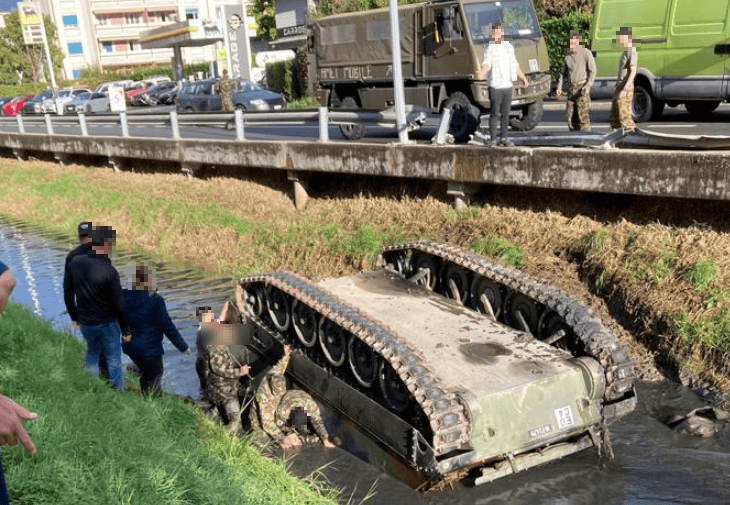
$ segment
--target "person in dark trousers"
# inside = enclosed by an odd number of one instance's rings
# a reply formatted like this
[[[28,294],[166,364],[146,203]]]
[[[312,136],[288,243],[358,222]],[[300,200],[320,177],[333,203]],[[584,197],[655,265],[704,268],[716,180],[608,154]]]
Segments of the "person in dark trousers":
[[[490,145],[494,147],[500,145],[507,147],[515,146],[513,142],[507,138],[507,133],[514,83],[518,78],[524,86],[528,86],[528,81],[516,60],[514,48],[509,42],[504,40],[504,33],[501,23],[493,23],[492,28],[492,38],[485,51],[481,68],[477,73],[477,79],[482,80],[488,77],[490,100]],[[501,127],[499,137],[497,133],[498,122]]]
[[[142,394],[154,393],[158,395],[161,391],[161,380],[163,372],[163,357],[164,352],[162,344],[163,336],[167,336],[176,348],[187,356],[191,356],[191,350],[182,337],[169,316],[164,299],[156,291],[156,284],[153,270],[145,265],[138,265],[136,269],[134,289],[125,291],[125,316],[130,328],[130,335],[123,339],[122,348],[123,352],[128,355],[141,371],[140,387]]]
[[[32,456],[38,452],[23,426],[22,421],[31,421],[37,419],[38,415],[25,409],[6,396],[0,395],[0,446],[23,444],[28,454]],[[0,316],[6,308],[11,294],[16,284],[15,277],[6,265],[0,260]],[[1,459],[0,456],[0,505],[9,505],[10,500]]]
[[[121,366],[121,334],[128,335],[129,331],[124,314],[124,297],[118,273],[108,257],[115,244],[116,232],[109,226],[97,226],[92,231],[92,251],[85,255],[80,255],[74,258],[69,265],[68,285],[64,295],[65,304],[72,321],[77,323],[87,343],[86,366],[95,377],[99,374],[99,359],[102,349],[106,357],[112,386],[117,389],[124,389],[124,378]]]
[[[69,265],[74,258],[78,256],[85,255],[92,251],[91,241],[92,239],[91,234],[93,226],[91,222],[87,221],[82,221],[78,226],[78,237],[80,244],[70,252],[66,257],[64,271],[64,280],[63,284],[64,294],[64,298],[66,294],[68,282],[68,269]],[[99,360],[99,365],[100,373],[103,378],[108,379],[109,375],[106,359],[102,351]],[[76,321],[72,321],[72,328],[76,329],[78,325]]]

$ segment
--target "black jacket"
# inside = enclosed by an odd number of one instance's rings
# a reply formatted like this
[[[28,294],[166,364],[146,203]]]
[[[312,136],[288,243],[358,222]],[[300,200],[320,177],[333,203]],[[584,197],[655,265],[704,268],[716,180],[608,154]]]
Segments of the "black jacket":
[[[91,326],[118,321],[123,334],[128,334],[128,327],[124,314],[124,298],[118,272],[112,265],[109,257],[98,255],[92,250],[87,254],[81,254],[74,257],[68,265],[66,278],[64,284],[64,300],[71,320],[83,326]]]
[[[150,295],[146,290],[125,290],[125,316],[130,327],[131,341],[122,343],[122,349],[125,354],[146,357],[160,356],[164,354],[162,343],[163,335],[167,337],[177,349],[183,352],[189,347],[176,328],[169,315],[163,298],[157,294]]]

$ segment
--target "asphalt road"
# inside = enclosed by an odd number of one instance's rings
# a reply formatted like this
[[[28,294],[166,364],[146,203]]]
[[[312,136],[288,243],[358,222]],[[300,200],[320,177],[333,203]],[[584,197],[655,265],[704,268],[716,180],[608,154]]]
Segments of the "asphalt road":
[[[730,104],[722,104],[714,113],[702,118],[690,115],[683,106],[672,108],[667,107],[663,115],[659,120],[640,124],[640,128],[660,133],[688,135],[713,135],[730,136]],[[245,130],[246,138],[250,140],[315,140],[320,132],[317,125],[282,125],[252,126],[246,125]],[[550,101],[545,103],[543,120],[533,132],[537,133],[568,133],[564,112],[565,104],[561,101]],[[180,126],[181,136],[185,138],[235,139],[235,131],[213,126]],[[610,102],[602,101],[592,103],[591,119],[594,133],[608,133],[612,130],[608,124],[610,109]],[[171,138],[171,131],[169,125],[130,125],[130,136]],[[398,139],[392,128],[369,127],[363,142],[391,142]],[[430,118],[420,131],[410,133],[410,138],[418,142],[428,142],[436,134],[438,126],[438,117]],[[117,124],[100,125],[89,123],[88,130],[91,135],[121,135],[121,126]],[[80,135],[80,127],[76,125],[53,124],[55,133],[61,134]],[[14,118],[0,118],[0,131],[17,132],[17,125]],[[329,131],[330,139],[334,141],[345,141],[337,126],[330,126]],[[26,125],[26,131],[30,133],[45,133],[45,125]],[[160,113],[170,109],[157,108],[156,113]],[[530,133],[515,133],[513,135],[530,135]],[[141,108],[134,113],[145,113]],[[483,115],[483,122],[486,123],[487,117]]]

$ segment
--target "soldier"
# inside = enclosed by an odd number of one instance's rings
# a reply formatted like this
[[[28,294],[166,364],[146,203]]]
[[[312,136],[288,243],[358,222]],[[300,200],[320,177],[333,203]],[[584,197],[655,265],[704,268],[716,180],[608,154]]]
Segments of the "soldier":
[[[236,81],[228,78],[228,69],[223,69],[222,77],[217,86],[217,91],[221,98],[222,106],[222,110],[226,112],[232,112],[234,108],[232,100],[232,94]]]
[[[291,347],[284,346],[284,355],[280,360],[265,376],[257,391],[249,414],[252,428],[256,434],[270,437],[279,445],[284,452],[301,447],[303,442],[315,442],[318,437],[326,447],[334,447],[323,423],[318,405],[310,395],[300,390],[287,390],[284,374],[288,365],[291,355]],[[316,435],[312,434],[307,430],[309,421]]]
[[[632,131],[636,127],[632,117],[632,106],[634,87],[634,79],[636,74],[638,59],[637,52],[632,41],[632,30],[628,27],[621,27],[617,34],[617,43],[623,48],[623,52],[619,60],[619,70],[618,79],[612,103],[610,119],[610,124],[613,129],[617,129],[621,127]]]
[[[570,131],[578,130],[590,133],[591,128],[590,121],[590,92],[595,78],[596,70],[594,59],[592,53],[580,44],[581,34],[576,30],[571,30],[569,37],[569,48],[564,65],[559,76],[556,93],[559,98],[563,93],[563,83],[566,79],[569,85],[566,106],[566,118]]]

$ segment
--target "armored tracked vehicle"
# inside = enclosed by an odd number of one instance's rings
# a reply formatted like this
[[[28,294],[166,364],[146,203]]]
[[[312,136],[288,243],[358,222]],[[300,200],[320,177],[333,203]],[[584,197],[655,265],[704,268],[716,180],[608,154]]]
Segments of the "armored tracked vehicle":
[[[591,447],[606,448],[607,425],[632,410],[636,404],[632,364],[617,346],[615,339],[585,306],[561,292],[513,270],[496,265],[483,257],[452,246],[420,241],[387,247],[378,258],[378,268],[348,277],[323,280],[315,284],[288,272],[251,275],[237,282],[236,303],[252,327],[254,347],[267,348],[275,340],[297,348],[288,371],[293,381],[363,432],[396,459],[418,472],[429,487],[468,477],[478,485]]]

